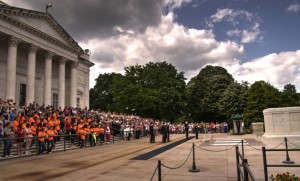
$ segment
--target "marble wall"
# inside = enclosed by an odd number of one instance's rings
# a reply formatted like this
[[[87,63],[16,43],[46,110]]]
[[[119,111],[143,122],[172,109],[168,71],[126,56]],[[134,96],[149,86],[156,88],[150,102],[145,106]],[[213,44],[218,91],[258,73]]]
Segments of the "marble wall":
[[[270,108],[263,111],[264,117],[265,130],[265,134],[262,136],[266,138],[285,137],[300,137],[300,107],[286,107],[284,108]]]

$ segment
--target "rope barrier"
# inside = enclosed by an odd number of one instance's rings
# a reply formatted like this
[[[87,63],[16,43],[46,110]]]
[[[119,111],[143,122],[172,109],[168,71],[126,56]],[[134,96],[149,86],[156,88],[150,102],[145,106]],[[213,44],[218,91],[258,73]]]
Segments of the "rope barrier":
[[[170,167],[163,164],[160,164],[166,168],[171,169],[177,169],[181,167],[186,163],[192,152],[192,149],[191,149],[189,154],[185,161],[184,161],[182,165],[175,167]],[[179,161],[179,163],[180,163],[180,162]]]
[[[296,147],[300,148],[300,146],[297,145],[293,143],[288,140],[287,139],[288,142]]]
[[[256,148],[252,146],[250,144],[246,145],[253,149],[261,151],[263,149]]]
[[[150,180],[151,181],[152,181],[153,177],[154,179],[154,175],[155,175],[158,168],[158,167],[157,165],[152,176]]]
[[[202,147],[201,147],[198,145],[196,145],[197,148],[198,146],[198,148],[203,150],[206,151],[216,152],[220,152],[230,150],[236,146],[240,144],[241,143],[238,144],[233,146],[229,148],[227,148],[223,150],[214,150],[206,149]]]
[[[275,149],[284,143],[286,141],[283,140],[280,144],[270,149]]]

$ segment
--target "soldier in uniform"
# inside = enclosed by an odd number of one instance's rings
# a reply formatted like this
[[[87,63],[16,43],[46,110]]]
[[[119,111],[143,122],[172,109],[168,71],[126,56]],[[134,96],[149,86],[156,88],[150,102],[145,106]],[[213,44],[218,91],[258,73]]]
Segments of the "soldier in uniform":
[[[154,124],[151,122],[149,129],[150,139],[150,143],[155,143],[155,131]]]
[[[189,127],[187,120],[184,125],[185,129],[186,139],[188,139]]]

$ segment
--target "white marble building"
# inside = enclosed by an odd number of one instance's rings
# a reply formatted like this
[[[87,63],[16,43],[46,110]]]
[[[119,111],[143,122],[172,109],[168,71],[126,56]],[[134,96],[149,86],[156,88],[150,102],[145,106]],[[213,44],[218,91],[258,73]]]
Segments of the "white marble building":
[[[88,50],[83,50],[53,17],[48,13],[19,8],[10,6],[0,1],[0,98],[3,100],[12,99],[18,104],[16,105],[35,102],[40,104],[51,105],[64,108],[65,106],[78,107],[89,107],[89,68],[94,65],[89,59],[89,54]]]

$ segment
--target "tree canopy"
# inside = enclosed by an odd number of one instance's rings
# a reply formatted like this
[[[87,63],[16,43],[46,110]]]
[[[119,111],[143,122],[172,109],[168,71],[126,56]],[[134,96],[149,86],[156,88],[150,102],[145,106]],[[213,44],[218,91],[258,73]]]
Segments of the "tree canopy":
[[[93,108],[102,109],[100,110],[107,111],[113,111],[114,109],[113,95],[112,91],[113,79],[115,78],[122,77],[122,75],[121,74],[111,73],[106,73],[104,74],[100,74],[96,80],[96,83],[94,87],[90,91],[90,106]]]
[[[114,83],[113,93],[117,111],[134,114],[146,117],[151,117],[163,119],[173,120],[184,113],[185,99],[185,80],[183,72],[178,72],[174,66],[166,62],[161,62],[155,63],[151,62],[143,66],[139,65],[127,67],[125,69],[125,76],[116,80]]]
[[[297,91],[295,85],[289,84],[285,85],[283,90],[280,91],[270,84],[264,81],[257,81],[251,85],[246,82],[237,83],[224,67],[209,65],[200,70],[197,76],[191,78],[191,79],[186,85],[183,71],[179,72],[173,65],[164,61],[165,62],[150,62],[144,65],[138,65],[125,67],[125,75],[113,73],[100,74],[96,80],[96,86],[90,90],[90,107],[105,111],[118,112],[128,114],[134,114],[139,116],[171,121],[179,119],[190,119],[194,121],[212,121],[217,122],[230,119],[233,114],[242,114],[247,126],[252,122],[263,121],[263,110],[268,108],[300,106],[300,95]]]
[[[279,90],[274,87],[270,84],[264,81],[256,81],[255,83],[250,86],[248,93],[248,100],[244,111],[244,115],[246,122],[248,125],[252,122],[259,122],[263,121],[263,110],[269,108],[275,108],[280,106],[281,105],[280,94]]]
[[[219,109],[220,108],[219,104],[223,93],[231,83],[235,82],[233,78],[227,71],[227,70],[222,67],[218,66],[214,66],[208,65],[200,71],[198,75],[190,80],[187,86],[188,100],[188,107],[190,111],[190,116],[194,121],[205,120],[212,120],[220,119],[223,117]]]

